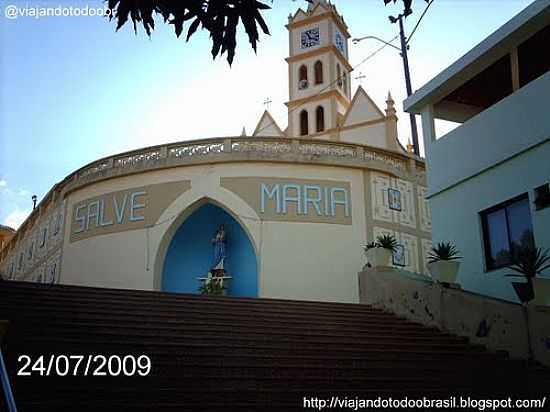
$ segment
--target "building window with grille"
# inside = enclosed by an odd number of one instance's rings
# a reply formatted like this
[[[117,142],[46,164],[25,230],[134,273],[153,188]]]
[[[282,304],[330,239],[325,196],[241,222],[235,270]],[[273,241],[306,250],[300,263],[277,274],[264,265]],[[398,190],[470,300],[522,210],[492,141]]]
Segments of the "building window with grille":
[[[321,61],[317,61],[314,66],[315,82],[316,85],[324,83],[323,82],[323,65]]]
[[[324,108],[322,106],[318,106],[316,110],[316,131],[319,132],[323,132],[325,129]]]
[[[527,194],[520,196],[481,212],[481,220],[482,224],[485,253],[486,268],[488,271],[506,267],[512,263],[520,248],[525,247],[535,247],[533,233],[529,200]]]
[[[307,68],[305,65],[301,65],[299,69],[299,78],[298,87],[300,90],[305,89],[308,87],[308,77]]]
[[[308,114],[307,110],[302,110],[300,113],[300,135],[303,136],[307,135],[309,130],[308,119]]]

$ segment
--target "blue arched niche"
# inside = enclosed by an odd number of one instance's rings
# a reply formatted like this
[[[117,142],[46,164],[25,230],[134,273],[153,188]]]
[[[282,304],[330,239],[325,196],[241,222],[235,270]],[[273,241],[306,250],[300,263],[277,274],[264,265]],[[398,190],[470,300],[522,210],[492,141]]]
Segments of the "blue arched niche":
[[[213,264],[213,246],[211,241],[220,224],[224,224],[227,242],[225,269],[234,278],[229,282],[228,295],[254,297],[258,295],[258,282],[256,257],[253,245],[239,222],[223,209],[211,203],[207,203],[192,213],[177,230],[168,248],[164,264],[162,278],[162,290],[171,292],[192,293],[198,293],[199,283],[197,277],[205,276]]]

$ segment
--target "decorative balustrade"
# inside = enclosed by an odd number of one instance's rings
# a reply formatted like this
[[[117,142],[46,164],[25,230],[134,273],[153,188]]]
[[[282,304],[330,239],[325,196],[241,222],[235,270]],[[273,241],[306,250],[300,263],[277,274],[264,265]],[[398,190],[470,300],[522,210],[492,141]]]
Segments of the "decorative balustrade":
[[[218,154],[224,152],[224,144],[219,142],[214,142],[212,143],[190,144],[183,144],[170,148],[168,152],[168,157],[177,158],[186,158],[194,156],[202,156],[212,154]]]
[[[358,145],[296,139],[268,138],[240,138],[212,139],[201,141],[192,141],[146,149],[142,152],[134,152],[128,155],[105,159],[92,164],[78,173],[76,177],[81,178],[96,174],[110,168],[131,168],[147,164],[153,167],[161,160],[166,158],[184,161],[190,158],[224,154],[230,156],[247,153],[255,153],[272,157],[282,156],[293,154],[306,157],[310,160],[316,157],[327,159],[332,158],[337,161],[339,159],[347,159],[359,162],[378,161],[402,171],[407,170],[407,159],[403,156],[389,153],[381,149],[380,150]]]
[[[107,161],[102,161],[100,162],[92,165],[84,170],[77,175],[80,177],[86,177],[86,176],[100,172],[111,167],[111,162]]]
[[[355,148],[350,146],[342,145],[331,144],[315,143],[301,143],[298,148],[299,152],[306,155],[329,156],[345,158],[356,158],[357,154]]]
[[[97,178],[101,179],[100,173],[108,173],[110,169],[121,170],[139,167],[139,171],[149,167],[164,167],[162,161],[170,160],[170,166],[179,164],[184,165],[188,159],[212,156],[218,156],[217,161],[223,161],[224,156],[233,161],[241,159],[243,154],[249,155],[253,158],[256,153],[259,159],[267,157],[271,160],[278,159],[284,162],[303,161],[336,162],[344,160],[360,167],[372,165],[372,162],[381,163],[402,172],[410,170],[410,158],[404,155],[370,147],[356,144],[304,139],[240,137],[233,138],[221,138],[183,142],[147,148],[140,151],[135,151],[99,160],[81,169],[70,176],[52,190],[40,204],[40,211],[47,207],[54,202],[57,195],[67,187],[72,190]],[[21,226],[20,231],[25,232],[28,226],[32,224],[35,214],[39,208]],[[416,178],[425,179],[425,172],[420,162],[420,167],[414,171]],[[0,254],[0,261],[5,258],[11,246],[5,248]],[[20,236],[16,236],[10,243],[19,243]]]
[[[128,167],[132,167],[140,164],[157,161],[161,158],[161,150],[153,150],[155,151],[150,151],[131,155],[123,157],[117,158],[114,161],[114,167],[121,168]]]
[[[390,165],[398,169],[402,170],[406,169],[406,162],[391,156],[370,150],[364,150],[364,159],[367,161],[379,161]]]
[[[239,140],[241,141],[232,142],[231,147],[232,152],[256,152],[276,155],[283,154],[292,153],[292,144],[289,142],[274,142],[276,141],[268,142],[256,141],[250,140],[252,141]]]

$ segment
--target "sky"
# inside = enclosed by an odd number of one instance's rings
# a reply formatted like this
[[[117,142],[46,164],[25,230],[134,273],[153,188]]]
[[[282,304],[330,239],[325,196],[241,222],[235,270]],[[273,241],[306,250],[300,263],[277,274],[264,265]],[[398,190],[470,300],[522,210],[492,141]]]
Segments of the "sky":
[[[172,28],[157,18],[155,30],[150,39],[140,27],[136,36],[130,23],[116,32],[114,23],[102,17],[51,16],[38,18],[20,15],[12,19],[6,16],[12,8],[60,7],[103,8],[103,0],[0,0],[0,224],[17,228],[32,210],[32,193],[42,199],[53,185],[84,165],[100,158],[133,149],[166,143],[203,138],[240,135],[243,126],[250,135],[266,107],[263,103],[268,97],[272,102],[268,108],[283,130],[287,126],[288,70],[284,58],[288,56],[288,15],[308,6],[304,0],[263,0],[273,8],[262,13],[272,35],[261,35],[256,55],[251,48],[242,28],[238,35],[236,58],[231,68],[223,57],[212,60],[208,33],[200,30],[186,43],[184,37],[176,38]],[[410,41],[409,57],[413,89],[418,89],[532,2],[528,0],[435,0]],[[402,102],[406,96],[402,62],[397,50],[387,47],[363,64],[358,64],[381,45],[375,41],[366,40],[356,45],[349,43],[350,63],[356,68],[352,74],[352,92],[360,83],[382,110],[389,90],[396,102],[400,140],[406,145],[410,135],[408,118],[402,111]],[[401,12],[401,4],[384,6],[383,0],[332,0],[346,21],[352,37],[373,35],[389,41],[398,33],[398,25],[389,23],[388,15]],[[410,33],[427,4],[421,0],[413,0],[414,13],[407,18],[405,32]],[[363,74],[365,79],[354,79]]]

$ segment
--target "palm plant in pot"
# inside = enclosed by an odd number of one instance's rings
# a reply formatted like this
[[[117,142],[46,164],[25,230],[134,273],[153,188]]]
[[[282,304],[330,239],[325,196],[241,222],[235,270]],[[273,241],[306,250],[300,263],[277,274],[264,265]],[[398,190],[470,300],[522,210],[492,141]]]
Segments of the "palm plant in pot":
[[[433,279],[441,283],[456,283],[456,279],[460,265],[459,259],[462,259],[455,245],[450,242],[439,242],[436,246],[432,247],[428,255],[428,269]]]
[[[547,250],[545,251],[540,248],[536,248],[531,245],[517,247],[512,258],[512,264],[507,267],[513,270],[518,274],[510,274],[505,276],[524,278],[525,282],[512,282],[515,291],[522,303],[528,303],[536,297],[541,304],[546,304],[550,303],[550,278],[536,277],[550,267],[550,257]]]
[[[384,234],[377,237],[376,241],[368,244],[364,247],[365,251],[368,261],[373,267],[377,267],[390,266],[391,262],[392,255],[396,249],[398,243],[396,239],[393,235],[389,234]]]

